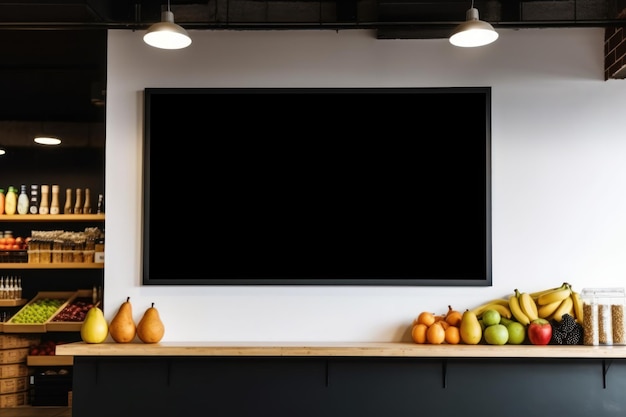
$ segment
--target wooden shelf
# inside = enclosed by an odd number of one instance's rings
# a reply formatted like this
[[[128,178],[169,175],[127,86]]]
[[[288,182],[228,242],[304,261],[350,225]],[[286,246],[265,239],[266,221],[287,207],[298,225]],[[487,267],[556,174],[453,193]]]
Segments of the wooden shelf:
[[[25,305],[28,301],[28,299],[21,298],[23,299],[18,299],[0,300],[0,307],[12,307]]]
[[[0,270],[5,269],[20,269],[24,270],[31,269],[104,269],[104,263],[43,263],[39,264],[31,263],[0,263]]]
[[[43,355],[28,355],[27,358],[27,366],[73,366],[73,356]]]
[[[614,358],[626,358],[626,346],[573,346],[551,345],[546,346],[524,345],[479,345],[419,344],[403,342],[328,342],[238,342],[234,343],[222,342],[164,342],[149,344],[139,342],[131,343],[111,343],[89,344],[82,342],[76,342],[56,346],[56,355],[89,356],[269,356],[331,357],[335,356],[346,357],[385,357],[444,358],[593,358],[601,359]]]
[[[105,221],[105,214],[66,214],[50,215],[52,214],[44,215],[36,214],[12,215],[2,214],[0,217],[0,222],[58,222],[97,221]]]

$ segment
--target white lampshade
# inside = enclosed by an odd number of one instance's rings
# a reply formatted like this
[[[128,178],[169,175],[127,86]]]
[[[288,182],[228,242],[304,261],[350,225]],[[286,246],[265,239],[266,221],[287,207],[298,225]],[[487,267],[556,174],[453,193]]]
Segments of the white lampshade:
[[[460,47],[477,47],[489,44],[495,41],[499,36],[491,24],[483,21],[479,20],[479,14],[477,9],[473,7],[466,12],[466,21],[457,26],[449,40],[451,44]]]
[[[153,47],[164,49],[180,49],[185,48],[193,42],[185,29],[174,23],[174,15],[170,10],[162,12],[162,21],[151,26],[147,31],[143,38],[144,42]]]

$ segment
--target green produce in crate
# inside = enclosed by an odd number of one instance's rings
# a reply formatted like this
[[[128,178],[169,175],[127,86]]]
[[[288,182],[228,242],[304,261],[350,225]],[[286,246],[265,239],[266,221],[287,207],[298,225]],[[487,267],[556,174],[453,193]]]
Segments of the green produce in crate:
[[[64,299],[43,298],[34,301],[26,306],[15,315],[11,320],[12,323],[19,324],[38,324],[45,323],[58,309],[65,301]]]

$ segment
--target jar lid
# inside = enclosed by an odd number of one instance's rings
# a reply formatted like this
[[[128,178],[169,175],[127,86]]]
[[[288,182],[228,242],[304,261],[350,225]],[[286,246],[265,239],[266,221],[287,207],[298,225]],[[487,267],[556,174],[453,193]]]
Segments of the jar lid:
[[[585,297],[622,297],[626,296],[625,288],[621,287],[615,287],[613,288],[585,288],[581,291],[581,295]]]

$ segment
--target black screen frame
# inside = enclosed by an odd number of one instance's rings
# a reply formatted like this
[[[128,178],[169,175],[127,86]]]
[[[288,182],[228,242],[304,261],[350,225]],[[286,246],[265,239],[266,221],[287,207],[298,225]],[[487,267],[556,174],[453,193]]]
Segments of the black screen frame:
[[[414,286],[492,286],[491,189],[491,87],[429,87],[425,88],[145,88],[144,93],[143,185],[142,218],[142,285],[299,285]],[[174,210],[171,214],[157,219],[156,205],[173,204],[163,183],[167,177],[156,171],[172,168],[175,173],[182,167],[167,167],[168,162],[156,159],[157,133],[167,128],[177,130],[176,113],[167,118],[160,114],[155,118],[156,102],[171,97],[188,98],[195,103],[208,103],[194,116],[199,124],[192,133],[185,130],[169,146],[185,145],[193,149],[194,144],[225,130],[214,128],[219,124],[224,112],[233,110],[220,109],[221,98],[234,97],[245,106],[246,98],[256,99],[259,95],[267,100],[267,107],[252,109],[265,117],[280,117],[272,111],[272,100],[286,98],[305,112],[323,111],[325,102],[348,99],[353,108],[344,110],[334,107],[333,121],[323,128],[330,135],[336,134],[333,130],[339,121],[353,124],[345,129],[354,130],[354,123],[364,123],[364,119],[350,120],[353,114],[384,115],[378,122],[389,126],[397,122],[402,126],[396,132],[406,134],[406,129],[415,128],[415,135],[433,135],[433,140],[448,140],[437,131],[445,131],[448,126],[428,126],[429,120],[403,121],[394,120],[394,106],[410,106],[413,102],[416,109],[426,108],[424,102],[445,97],[446,111],[450,111],[449,122],[456,136],[465,135],[465,129],[477,130],[482,145],[480,166],[482,189],[479,204],[481,232],[477,240],[480,244],[480,271],[473,271],[468,275],[437,276],[433,278],[402,276],[358,276],[344,277],[304,276],[281,277],[263,276],[212,276],[208,274],[197,276],[198,268],[207,267],[211,250],[203,247],[201,239],[191,237],[186,248],[177,245],[169,250],[160,247],[165,234],[181,235],[185,232],[177,230],[177,223],[188,216],[197,218],[198,222],[207,221],[207,213],[201,205],[203,200],[194,189],[190,189],[183,183],[178,184],[178,198],[195,200],[174,204],[178,206],[193,204],[193,209],[185,213]],[[175,265],[181,275],[173,277],[174,273],[162,274],[163,265]],[[460,123],[454,117],[467,113],[466,104],[471,104],[474,120],[462,115]],[[357,128],[357,136],[370,136],[370,128]],[[370,106],[373,100],[380,103],[380,108],[360,109],[361,104]],[[253,134],[242,120],[239,134]],[[276,126],[293,129],[289,121],[282,120]],[[192,270],[188,260],[193,257],[201,259]],[[255,132],[260,141],[269,132]],[[154,263],[154,259],[161,261],[161,265]],[[166,264],[162,261],[170,256]]]

